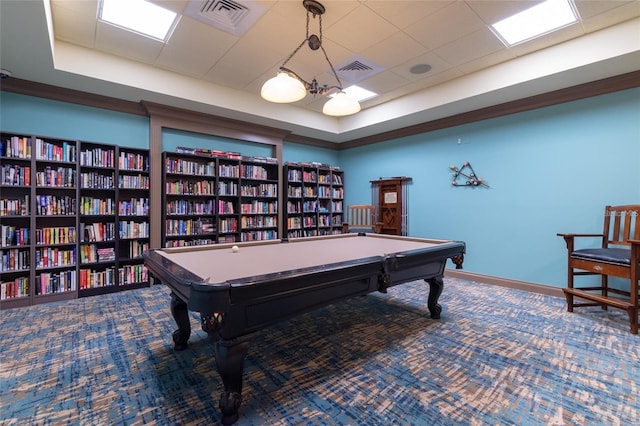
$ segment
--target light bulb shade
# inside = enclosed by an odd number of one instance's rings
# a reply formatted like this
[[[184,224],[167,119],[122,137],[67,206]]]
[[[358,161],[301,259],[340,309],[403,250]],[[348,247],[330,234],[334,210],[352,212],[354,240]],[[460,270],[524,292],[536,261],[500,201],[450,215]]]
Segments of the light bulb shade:
[[[301,81],[291,76],[285,72],[282,71],[277,74],[277,76],[270,79],[263,84],[261,91],[262,98],[268,101],[276,103],[286,103],[295,102],[302,99],[306,96],[307,92],[305,87]]]
[[[344,91],[339,91],[336,95],[326,102],[323,108],[323,113],[332,116],[344,116],[354,114],[360,111],[361,107],[358,101],[348,96]]]

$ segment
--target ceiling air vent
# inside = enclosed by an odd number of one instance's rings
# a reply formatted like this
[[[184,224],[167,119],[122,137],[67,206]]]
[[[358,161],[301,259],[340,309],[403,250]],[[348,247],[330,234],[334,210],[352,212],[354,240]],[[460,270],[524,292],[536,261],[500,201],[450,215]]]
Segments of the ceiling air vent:
[[[336,72],[341,79],[353,84],[375,75],[384,69],[361,57],[357,57],[351,59],[348,61],[341,64],[336,67]]]
[[[190,0],[185,9],[184,14],[206,24],[226,32],[239,36],[243,34],[263,15],[265,11],[264,7],[253,1],[247,0]]]

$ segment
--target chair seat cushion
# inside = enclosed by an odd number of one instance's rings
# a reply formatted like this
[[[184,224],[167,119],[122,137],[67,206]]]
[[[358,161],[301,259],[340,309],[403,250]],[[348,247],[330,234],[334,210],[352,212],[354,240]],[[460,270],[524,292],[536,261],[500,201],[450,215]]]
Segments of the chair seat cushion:
[[[622,248],[598,248],[594,249],[584,249],[573,251],[570,257],[575,258],[603,262],[616,264],[630,266],[631,250]]]

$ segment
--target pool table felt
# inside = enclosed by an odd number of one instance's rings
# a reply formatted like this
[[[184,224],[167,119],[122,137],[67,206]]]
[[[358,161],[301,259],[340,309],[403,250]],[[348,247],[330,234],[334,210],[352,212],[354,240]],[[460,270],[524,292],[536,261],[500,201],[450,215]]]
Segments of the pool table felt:
[[[202,278],[206,282],[217,283],[288,271],[337,263],[419,249],[449,242],[442,240],[398,239],[375,235],[359,236],[355,234],[346,234],[333,238],[311,238],[297,239],[281,243],[249,245],[238,244],[239,251],[235,254],[228,243],[223,246],[217,245],[157,250],[160,254],[166,257],[174,263]]]

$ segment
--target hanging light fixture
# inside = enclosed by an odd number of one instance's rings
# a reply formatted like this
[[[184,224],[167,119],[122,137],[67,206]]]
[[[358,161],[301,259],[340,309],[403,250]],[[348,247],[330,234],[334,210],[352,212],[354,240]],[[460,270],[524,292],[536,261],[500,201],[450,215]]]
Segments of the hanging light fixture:
[[[359,112],[361,108],[358,101],[348,96],[343,90],[342,84],[322,44],[322,16],[325,12],[325,8],[320,2],[313,0],[303,0],[303,5],[307,12],[306,37],[283,63],[280,67],[277,75],[264,83],[260,94],[265,100],[277,103],[286,103],[295,102],[302,99],[309,93],[313,95],[325,95],[332,92],[338,92],[323,106],[323,113],[332,116],[344,116]],[[309,83],[293,71],[286,67],[287,64],[306,42],[312,51],[320,49],[324,55],[338,84],[330,86],[326,85],[320,85],[315,78]],[[319,18],[319,35],[309,33],[310,15]]]

